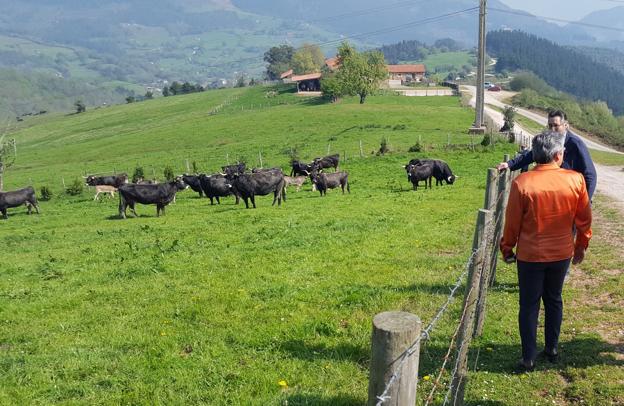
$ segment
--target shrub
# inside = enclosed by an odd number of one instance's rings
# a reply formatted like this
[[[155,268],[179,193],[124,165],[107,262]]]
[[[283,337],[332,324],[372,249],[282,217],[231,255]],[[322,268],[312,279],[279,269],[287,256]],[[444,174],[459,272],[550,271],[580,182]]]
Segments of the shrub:
[[[492,143],[492,135],[488,133],[486,133],[483,138],[480,144],[485,147],[491,145]]]
[[[142,167],[136,167],[132,176],[132,183],[137,183],[137,181],[142,180],[145,178],[144,171]]]
[[[46,186],[42,186],[40,189],[40,200],[44,201],[48,201],[52,198],[53,194],[51,190]]]
[[[167,165],[164,169],[164,176],[166,180],[166,181],[170,181],[174,180],[175,177],[172,169],[171,166]]]
[[[379,154],[383,155],[391,150],[389,150],[388,142],[386,137],[383,137],[381,140],[379,149],[378,154]]]
[[[421,152],[422,150],[423,149],[421,144],[419,143],[421,142],[418,142],[412,146],[408,149],[408,152]]]
[[[68,186],[65,191],[68,195],[74,196],[82,194],[82,193],[84,189],[84,182],[77,178],[73,181],[74,182]]]
[[[199,170],[198,165],[196,161],[193,161],[192,164],[193,173],[196,174],[200,171]]]
[[[399,124],[392,127],[393,132],[394,131],[399,130],[405,130],[407,128],[405,124]]]

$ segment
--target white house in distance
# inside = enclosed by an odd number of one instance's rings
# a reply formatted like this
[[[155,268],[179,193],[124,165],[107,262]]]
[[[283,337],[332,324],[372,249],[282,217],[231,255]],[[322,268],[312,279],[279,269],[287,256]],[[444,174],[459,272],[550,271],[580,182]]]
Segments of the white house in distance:
[[[415,82],[420,82],[423,80],[426,70],[424,64],[402,64],[400,65],[387,65],[389,76],[388,84],[390,87],[403,85]]]

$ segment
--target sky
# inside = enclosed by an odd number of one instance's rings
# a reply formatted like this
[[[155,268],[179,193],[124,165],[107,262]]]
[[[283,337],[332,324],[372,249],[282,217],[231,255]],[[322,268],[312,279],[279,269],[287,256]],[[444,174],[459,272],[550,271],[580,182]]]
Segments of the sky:
[[[552,17],[576,21],[584,17],[588,14],[594,11],[613,8],[619,6],[624,6],[624,1],[614,0],[500,0],[505,4],[513,8],[526,11],[532,14],[548,17]]]

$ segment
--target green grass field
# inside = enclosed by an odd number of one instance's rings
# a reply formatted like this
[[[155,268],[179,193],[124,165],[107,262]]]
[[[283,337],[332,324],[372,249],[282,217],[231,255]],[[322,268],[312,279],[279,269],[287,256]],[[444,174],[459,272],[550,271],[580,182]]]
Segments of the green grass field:
[[[6,173],[5,188],[48,186],[56,195],[41,205],[41,215],[27,216],[22,208],[10,210],[9,220],[0,222],[0,240],[3,250],[0,278],[0,404],[219,404],[358,405],[366,402],[372,316],[384,310],[404,310],[418,314],[426,325],[443,302],[469,256],[477,209],[483,204],[486,170],[516,148],[508,143],[472,150],[467,132],[474,114],[454,97],[371,96],[363,106],[351,98],[334,104],[298,97],[286,88],[275,89],[279,95],[268,98],[264,87],[212,91],[99,109],[77,115],[35,118],[14,135],[18,143],[18,162]],[[503,267],[489,300],[490,308],[483,337],[475,342],[466,399],[468,404],[514,405],[586,402],[597,405],[623,400],[621,361],[614,359],[615,348],[597,333],[597,323],[624,321],[617,308],[588,308],[583,302],[565,319],[562,333],[563,363],[557,367],[542,366],[530,377],[510,374],[520,350],[516,325],[517,289],[512,268]],[[181,192],[162,218],[155,217],[155,206],[137,206],[140,217],[118,220],[118,199],[93,201],[92,190],[71,198],[61,188],[86,173],[132,171],[138,165],[161,178],[165,165],[182,174],[188,160],[209,174],[237,158],[257,167],[261,153],[264,165],[287,168],[291,154],[306,160],[329,153],[341,153],[341,168],[349,172],[351,192],[345,196],[333,189],[323,199],[306,184],[301,192],[289,191],[282,207],[270,207],[271,197],[258,197],[256,210],[247,210],[227,198],[214,207],[191,191]],[[436,374],[459,316],[461,299],[456,300],[421,351],[419,401],[426,398]],[[459,177],[456,184],[412,191],[402,166],[413,157],[435,157],[447,161]],[[594,258],[590,255],[584,267],[600,282],[602,269],[622,269],[622,259],[609,250],[608,239]],[[614,277],[586,288],[567,289],[566,300],[600,289],[613,293],[612,302],[622,301],[621,278]],[[388,139],[392,152],[382,157],[375,154],[383,137]],[[426,152],[406,152],[420,139]],[[618,220],[617,213],[609,212],[610,224]],[[445,397],[443,391],[436,395],[437,404]]]

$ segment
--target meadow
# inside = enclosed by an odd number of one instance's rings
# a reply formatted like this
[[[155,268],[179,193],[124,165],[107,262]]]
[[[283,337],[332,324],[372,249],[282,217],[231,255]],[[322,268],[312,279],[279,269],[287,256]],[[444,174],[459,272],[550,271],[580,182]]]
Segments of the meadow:
[[[315,98],[300,98],[287,88],[255,87],[204,92],[100,109],[67,116],[35,117],[24,122],[16,133],[18,160],[5,176],[6,190],[30,184],[49,187],[55,195],[41,205],[41,215],[26,216],[24,209],[11,209],[9,219],[0,223],[0,404],[220,404],[357,405],[366,403],[372,316],[384,310],[405,310],[419,315],[425,324],[430,321],[463,268],[470,253],[476,210],[483,204],[486,170],[517,146],[503,142],[484,148],[466,134],[474,115],[455,97],[370,96],[363,106],[350,97],[332,105]],[[562,330],[563,364],[558,367],[541,367],[529,377],[510,374],[520,349],[516,326],[517,292],[513,270],[503,266],[489,300],[491,305],[483,337],[476,341],[470,362],[472,374],[467,389],[467,404],[550,404],[578,399],[596,405],[623,399],[621,362],[614,357],[615,347],[590,326],[621,322],[623,316],[614,307],[585,310],[583,302]],[[140,217],[118,220],[118,199],[95,201],[91,190],[77,196],[65,196],[61,187],[88,173],[131,171],[138,165],[161,179],[165,165],[182,174],[188,160],[203,172],[214,173],[225,163],[243,160],[251,166],[282,167],[285,171],[292,156],[307,160],[330,153],[341,153],[341,169],[349,171],[351,193],[343,195],[335,189],[322,198],[306,184],[301,192],[290,190],[282,207],[271,207],[271,196],[256,199],[259,208],[246,210],[228,197],[214,207],[191,191],[181,192],[165,216],[156,218],[154,206],[137,206]],[[461,300],[456,301],[422,349],[418,399],[425,400],[459,317]],[[444,159],[459,177],[455,184],[412,191],[402,166],[414,156]],[[612,251],[607,240],[585,267],[597,281],[603,269],[622,269],[622,259]],[[566,291],[566,300],[601,289],[613,293],[612,301],[621,301],[620,277],[614,276],[602,282]],[[375,154],[384,137],[392,150],[386,155]],[[605,211],[609,224],[621,224],[617,212]],[[422,152],[407,152],[420,140]],[[439,404],[444,391],[434,397]]]

